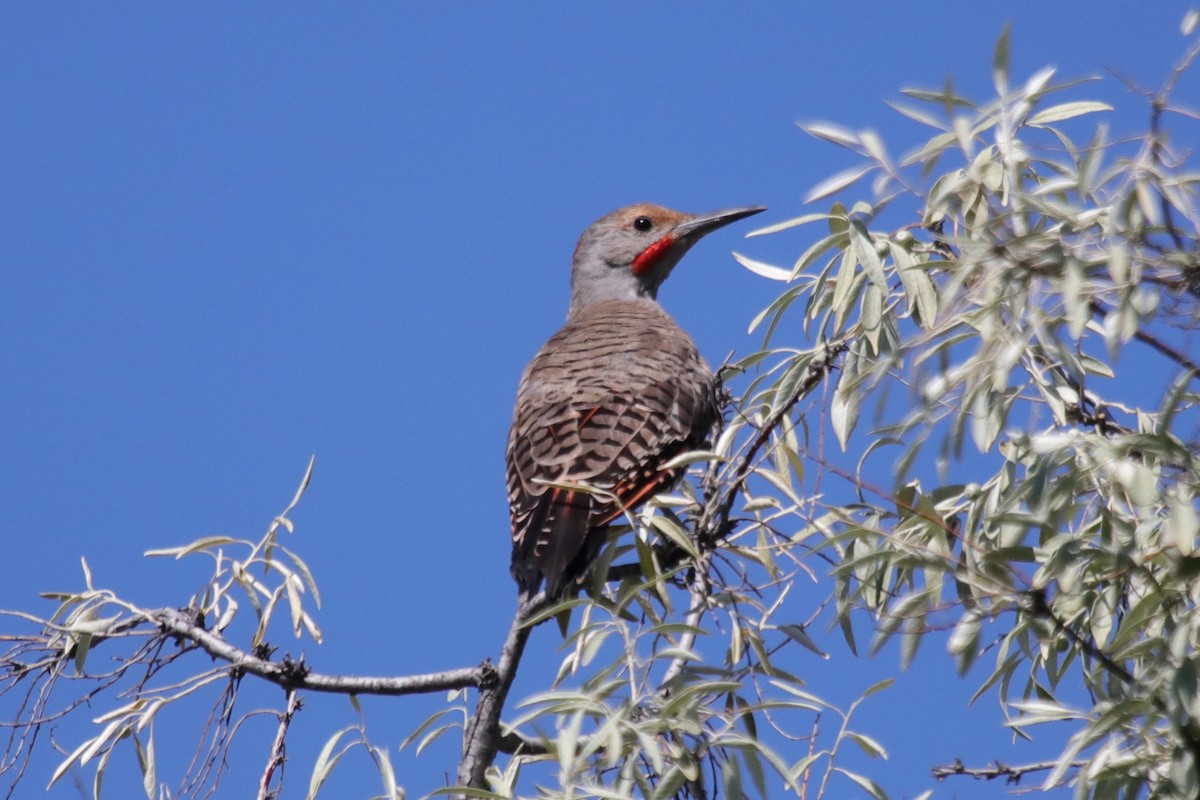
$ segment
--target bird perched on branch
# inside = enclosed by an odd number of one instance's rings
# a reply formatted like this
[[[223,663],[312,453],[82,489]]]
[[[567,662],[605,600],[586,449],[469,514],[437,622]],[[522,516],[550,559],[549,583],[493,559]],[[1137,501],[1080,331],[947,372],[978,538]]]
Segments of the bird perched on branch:
[[[605,539],[604,528],[615,519],[676,482],[684,470],[661,468],[675,457],[704,444],[717,417],[714,376],[691,339],[655,300],[660,286],[690,247],[711,231],[764,210],[759,207],[738,208],[705,215],[690,215],[646,203],[620,209],[594,222],[582,235],[574,253],[567,324],[544,345],[522,374],[506,454],[513,545],[511,570],[523,601],[536,595],[544,579],[548,597],[555,598],[583,579]]]

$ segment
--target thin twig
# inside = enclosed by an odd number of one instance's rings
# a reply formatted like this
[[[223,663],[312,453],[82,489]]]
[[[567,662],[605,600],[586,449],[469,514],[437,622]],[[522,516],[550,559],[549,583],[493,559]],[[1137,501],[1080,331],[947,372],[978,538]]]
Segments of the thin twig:
[[[1110,674],[1118,678],[1127,685],[1136,685],[1137,678],[1098,646],[1082,636],[1056,615],[1049,605],[1045,591],[1040,589],[1026,592],[1022,597],[1021,610],[1051,623],[1056,633],[1064,636],[1083,653],[1097,662]],[[1166,702],[1157,694],[1150,694],[1149,699],[1156,710],[1175,728],[1176,732],[1196,762],[1200,764],[1200,740],[1186,724],[1175,719]]]
[[[272,800],[277,797],[282,786],[282,770],[286,757],[286,736],[293,717],[300,707],[299,694],[293,689],[287,692],[287,701],[285,710],[279,714],[279,722],[266,767],[259,783],[258,800]],[[269,788],[278,769],[280,773],[279,789],[273,791]]]
[[[951,776],[968,776],[978,779],[991,780],[1004,777],[1007,783],[1018,784],[1022,777],[1028,774],[1052,770],[1059,765],[1055,761],[1013,766],[996,761],[991,766],[974,768],[965,766],[960,759],[956,759],[955,763],[951,765],[936,766],[931,769],[932,776],[939,781]],[[1078,769],[1087,765],[1086,761],[1072,762],[1072,767]]]
[[[852,331],[835,340],[824,343],[825,352],[808,365],[806,372],[792,393],[763,423],[739,461],[736,471],[722,492],[712,494],[704,511],[705,518],[699,528],[709,536],[720,536],[733,506],[751,472],[759,451],[766,445],[772,434],[789,416],[792,409],[802,399],[833,369],[838,357],[847,349],[854,335]]]
[[[711,558],[711,550],[701,556],[694,567],[692,579],[688,584],[689,600],[689,609],[683,621],[689,628],[680,638],[678,649],[684,652],[690,652],[694,649],[697,636],[696,631],[700,626],[704,612],[709,603],[710,591],[708,580]],[[661,682],[661,691],[670,693],[674,679],[680,675],[686,665],[686,658],[678,655],[671,660]]]
[[[1151,334],[1139,329],[1133,335],[1135,339],[1150,347],[1191,372],[1193,378],[1200,377],[1200,365],[1186,354],[1167,344]],[[1090,303],[1091,310],[1103,319],[1112,311],[1097,300]]]

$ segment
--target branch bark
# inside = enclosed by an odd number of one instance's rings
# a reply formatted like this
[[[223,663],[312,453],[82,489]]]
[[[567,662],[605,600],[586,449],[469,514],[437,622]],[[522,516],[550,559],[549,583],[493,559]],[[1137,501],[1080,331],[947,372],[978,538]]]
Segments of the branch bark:
[[[533,626],[528,620],[548,604],[544,592],[518,608],[502,649],[497,667],[479,687],[480,695],[476,710],[469,723],[464,736],[463,756],[458,767],[457,778],[459,786],[487,790],[486,772],[493,763],[501,744],[500,716],[515,677],[519,663]]]
[[[191,642],[213,657],[227,662],[234,668],[257,676],[289,690],[303,690],[347,694],[400,695],[436,692],[478,686],[485,682],[492,669],[486,665],[417,675],[388,677],[328,675],[310,671],[302,660],[298,662],[286,658],[280,661],[259,658],[231,644],[218,634],[204,628],[185,612],[175,609],[161,609],[150,614],[149,618],[167,632]]]
[[[276,772],[284,766],[286,759],[286,736],[293,718],[300,707],[299,695],[293,690],[289,690],[287,694],[287,701],[285,710],[279,714],[279,722],[268,761],[259,785],[258,800],[274,800],[278,795],[278,790],[272,791],[270,787]]]
[[[939,781],[952,776],[968,776],[978,779],[992,780],[998,778],[1004,778],[1007,783],[1015,784],[1020,782],[1021,778],[1027,774],[1052,770],[1058,766],[1058,762],[1053,761],[1015,766],[1006,765],[998,761],[989,766],[976,768],[967,767],[961,760],[956,759],[953,765],[936,766],[931,769],[932,776]],[[1072,765],[1077,769],[1087,766],[1087,761],[1079,761]]]
[[[852,330],[835,339],[823,343],[824,352],[814,358],[790,395],[762,424],[744,453],[739,458],[735,472],[719,490],[715,488],[719,478],[715,462],[705,477],[707,496],[702,518],[696,530],[714,543],[722,536],[734,503],[752,472],[755,460],[774,432],[790,415],[792,409],[834,369],[838,359],[849,347],[857,332]]]

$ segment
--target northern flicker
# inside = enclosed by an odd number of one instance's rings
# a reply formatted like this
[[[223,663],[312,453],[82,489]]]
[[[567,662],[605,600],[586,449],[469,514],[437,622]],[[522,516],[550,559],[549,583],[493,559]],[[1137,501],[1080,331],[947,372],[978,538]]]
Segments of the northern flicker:
[[[536,595],[544,578],[548,596],[557,598],[567,587],[582,580],[603,543],[607,524],[676,482],[683,470],[661,470],[673,457],[703,445],[717,417],[714,376],[689,335],[657,304],[657,290],[689,248],[707,233],[765,209],[757,207],[738,208],[705,215],[690,215],[647,203],[622,208],[594,222],[582,235],[574,252],[568,322],[539,351],[521,377],[507,449],[507,483],[512,525],[512,571],[523,601]],[[562,484],[585,485],[601,492],[584,492]]]

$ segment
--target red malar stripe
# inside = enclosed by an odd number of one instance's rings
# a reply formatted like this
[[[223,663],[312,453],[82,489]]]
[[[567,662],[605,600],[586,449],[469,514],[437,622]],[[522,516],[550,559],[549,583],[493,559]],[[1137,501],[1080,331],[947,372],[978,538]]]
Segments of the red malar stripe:
[[[642,275],[649,271],[654,265],[676,242],[676,237],[672,234],[667,234],[650,245],[635,258],[632,264],[632,272],[636,275]]]

